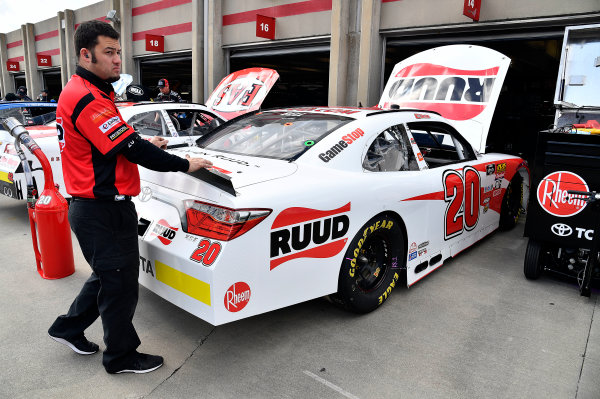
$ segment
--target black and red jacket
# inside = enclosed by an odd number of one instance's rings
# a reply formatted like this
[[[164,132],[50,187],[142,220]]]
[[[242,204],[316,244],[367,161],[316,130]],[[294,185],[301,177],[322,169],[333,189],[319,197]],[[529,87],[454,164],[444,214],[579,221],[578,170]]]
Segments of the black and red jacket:
[[[76,71],[61,93],[57,108],[57,126],[62,157],[63,174],[67,192],[72,196],[90,198],[108,198],[118,195],[137,196],[140,191],[140,180],[137,164],[157,171],[187,171],[189,164],[187,160],[165,152],[139,136],[123,119],[114,102],[114,93],[112,85],[102,80],[89,71],[79,66]]]

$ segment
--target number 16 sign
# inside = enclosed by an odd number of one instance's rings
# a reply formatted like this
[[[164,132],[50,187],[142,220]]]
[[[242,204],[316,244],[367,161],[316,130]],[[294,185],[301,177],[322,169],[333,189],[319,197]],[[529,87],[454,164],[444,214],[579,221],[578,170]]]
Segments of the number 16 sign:
[[[256,36],[268,39],[275,40],[275,18],[256,14]]]

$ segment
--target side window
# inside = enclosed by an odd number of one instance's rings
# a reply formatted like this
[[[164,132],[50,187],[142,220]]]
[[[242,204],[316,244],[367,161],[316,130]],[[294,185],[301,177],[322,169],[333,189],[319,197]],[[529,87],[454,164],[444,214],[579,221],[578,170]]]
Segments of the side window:
[[[440,124],[430,124],[417,122],[407,124],[418,147],[429,167],[432,168],[448,164],[474,159],[475,155],[463,138],[449,126],[443,126]]]
[[[160,111],[151,111],[138,114],[130,118],[128,122],[139,134],[149,136],[168,136],[168,130]]]
[[[177,129],[180,136],[202,136],[220,125],[220,120],[212,115],[208,113],[200,111],[196,111],[192,112],[186,112],[180,113],[176,116],[178,120],[180,129]]]
[[[419,168],[409,142],[404,126],[398,125],[388,128],[377,136],[369,148],[363,161],[363,169],[375,172],[398,171],[419,170]]]

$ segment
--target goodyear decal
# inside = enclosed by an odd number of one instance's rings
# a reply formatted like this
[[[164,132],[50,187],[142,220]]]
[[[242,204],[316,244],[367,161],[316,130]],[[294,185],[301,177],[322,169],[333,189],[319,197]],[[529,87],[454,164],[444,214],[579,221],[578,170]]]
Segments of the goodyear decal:
[[[362,237],[358,240],[357,244],[352,253],[353,257],[350,264],[349,273],[350,277],[355,277],[357,259],[361,252],[362,247],[366,241],[367,235],[371,234],[376,231],[383,228],[387,229],[391,229],[394,223],[392,220],[384,220],[382,221],[378,220],[378,221],[367,227],[363,230]],[[394,262],[397,266],[397,261],[394,257]]]
[[[171,267],[159,261],[155,261],[155,272],[157,280],[209,306],[211,305],[210,288],[210,284],[204,282]]]
[[[272,270],[282,264],[291,260],[301,258],[328,258],[336,255],[342,251],[346,244],[350,221],[347,214],[351,208],[351,204],[349,203],[339,208],[331,210],[319,210],[308,208],[295,207],[284,210],[277,216],[271,228],[270,245],[270,269]]]

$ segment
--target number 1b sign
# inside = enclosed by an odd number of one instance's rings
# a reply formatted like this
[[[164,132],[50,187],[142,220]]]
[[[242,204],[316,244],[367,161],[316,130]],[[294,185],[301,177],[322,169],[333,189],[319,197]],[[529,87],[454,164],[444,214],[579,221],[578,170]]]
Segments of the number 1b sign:
[[[268,39],[275,40],[275,18],[256,14],[256,36]]]

